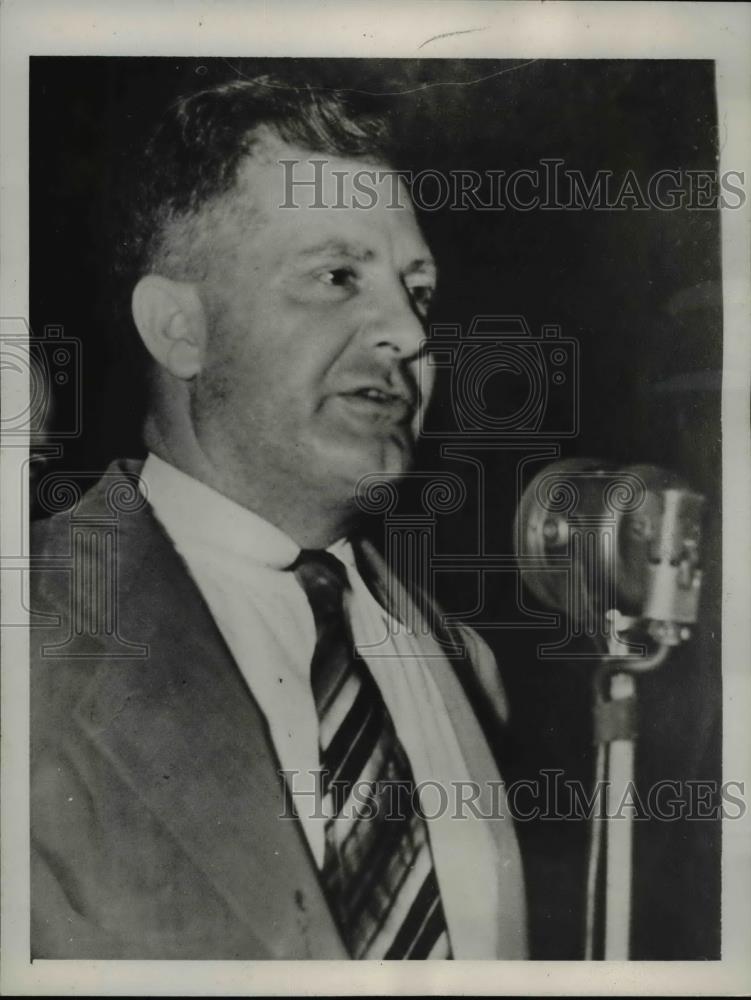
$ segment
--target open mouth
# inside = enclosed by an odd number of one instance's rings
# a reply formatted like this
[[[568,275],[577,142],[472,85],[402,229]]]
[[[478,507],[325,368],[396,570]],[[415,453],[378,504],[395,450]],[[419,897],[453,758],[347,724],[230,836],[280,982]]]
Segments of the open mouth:
[[[378,387],[366,386],[353,391],[341,394],[341,398],[345,399],[350,405],[354,409],[373,418],[385,419],[395,422],[405,422],[411,419],[414,414],[414,404],[403,395],[387,391]]]

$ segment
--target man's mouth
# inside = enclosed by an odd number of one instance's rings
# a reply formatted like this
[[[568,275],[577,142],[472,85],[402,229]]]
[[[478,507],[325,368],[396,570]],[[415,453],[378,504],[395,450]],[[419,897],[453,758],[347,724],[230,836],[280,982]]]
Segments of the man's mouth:
[[[357,412],[376,420],[381,419],[396,423],[406,422],[412,419],[415,407],[413,402],[405,394],[394,392],[375,386],[363,386],[354,390],[340,394]]]

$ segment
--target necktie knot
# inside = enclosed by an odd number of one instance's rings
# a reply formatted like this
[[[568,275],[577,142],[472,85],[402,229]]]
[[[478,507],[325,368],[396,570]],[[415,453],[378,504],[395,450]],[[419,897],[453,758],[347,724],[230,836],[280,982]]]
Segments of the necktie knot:
[[[319,628],[323,620],[334,614],[342,614],[343,595],[349,584],[346,568],[338,558],[326,550],[302,549],[296,560],[290,567],[305,591]]]

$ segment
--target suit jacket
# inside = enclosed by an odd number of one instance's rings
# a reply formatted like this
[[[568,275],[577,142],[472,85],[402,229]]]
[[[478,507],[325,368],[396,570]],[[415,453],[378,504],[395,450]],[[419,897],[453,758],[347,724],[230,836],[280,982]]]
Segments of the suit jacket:
[[[32,958],[170,959],[347,958],[347,954],[329,911],[301,824],[290,813],[267,725],[184,563],[135,487],[139,463],[124,463],[112,468],[73,510],[34,524],[33,549],[39,566],[32,572],[31,719]],[[472,776],[480,783],[499,779],[498,769],[478,719],[498,737],[507,711],[493,656],[476,635],[466,630],[467,655],[456,665],[440,657],[431,662]],[[504,858],[501,869],[488,875],[500,881],[502,902],[497,957],[526,958],[526,920],[520,859],[511,820],[490,821]],[[380,600],[399,592],[375,550],[363,545],[358,561]],[[87,620],[85,610],[97,604],[100,613]],[[425,650],[435,652],[435,639],[427,637]]]

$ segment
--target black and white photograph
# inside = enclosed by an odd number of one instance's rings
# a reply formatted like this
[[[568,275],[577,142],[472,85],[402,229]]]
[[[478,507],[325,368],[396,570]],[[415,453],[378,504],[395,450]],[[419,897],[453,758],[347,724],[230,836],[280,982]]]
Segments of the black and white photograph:
[[[497,992],[748,993],[749,840],[749,258],[751,14],[748,4],[409,3],[303,4],[168,5],[70,5],[56,33],[10,3],[2,11],[10,39],[39,28],[5,70],[22,99],[4,136],[2,357],[3,923],[6,987],[23,994],[153,993]]]

